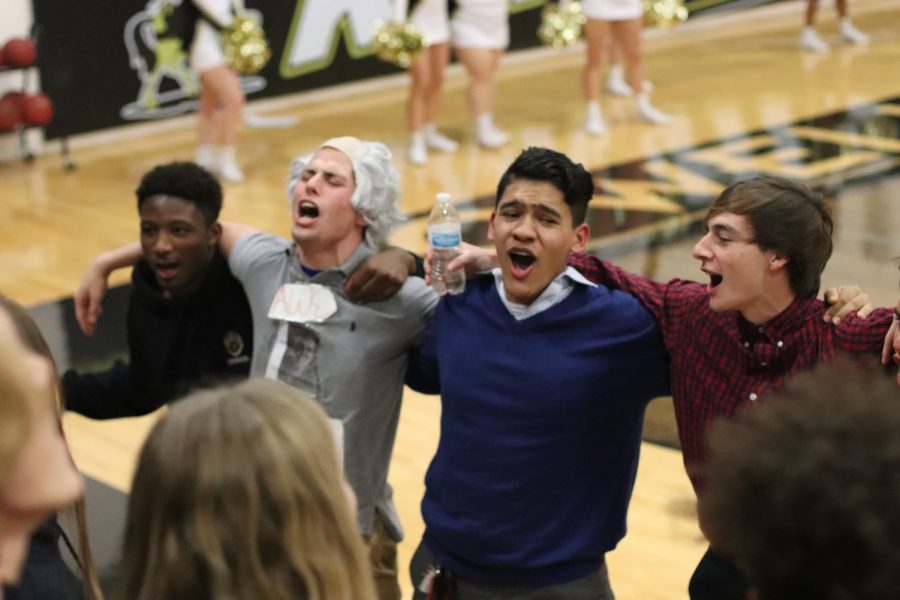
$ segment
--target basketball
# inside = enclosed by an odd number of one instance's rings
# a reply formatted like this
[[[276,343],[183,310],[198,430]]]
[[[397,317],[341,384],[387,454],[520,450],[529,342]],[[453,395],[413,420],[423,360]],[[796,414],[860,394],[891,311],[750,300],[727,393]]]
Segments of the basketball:
[[[31,66],[35,61],[37,52],[34,41],[30,39],[20,38],[12,38],[3,46],[3,62],[7,67],[20,68]]]
[[[51,100],[44,94],[27,95],[22,102],[22,118],[26,125],[33,126],[43,126],[49,123],[53,117],[53,106]]]
[[[9,91],[11,92],[6,92],[3,96],[4,99],[8,99],[15,103],[16,106],[21,113],[23,109],[23,106],[26,95],[25,93],[17,91]]]
[[[8,131],[13,129],[21,120],[21,112],[18,103],[8,94],[0,98],[0,131]]]

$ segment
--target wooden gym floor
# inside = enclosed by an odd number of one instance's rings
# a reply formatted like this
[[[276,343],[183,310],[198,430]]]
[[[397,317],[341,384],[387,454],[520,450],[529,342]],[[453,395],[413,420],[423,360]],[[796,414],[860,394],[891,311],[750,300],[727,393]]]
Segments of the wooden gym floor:
[[[832,201],[836,217],[836,251],[825,275],[825,284],[858,283],[880,304],[894,304],[898,293],[896,263],[900,248],[895,233],[900,222],[900,78],[900,13],[894,0],[859,0],[850,4],[855,23],[873,39],[867,48],[839,45],[832,5],[820,7],[820,29],[836,44],[828,54],[802,53],[796,46],[803,5],[791,1],[730,15],[708,17],[665,31],[647,32],[646,73],[655,84],[654,103],[675,117],[672,124],[660,128],[633,122],[629,101],[605,96],[602,101],[611,129],[605,138],[590,138],[579,130],[583,109],[579,88],[580,49],[568,53],[532,52],[526,59],[511,57],[500,70],[496,120],[513,134],[512,144],[494,153],[475,148],[464,101],[465,76],[455,67],[448,76],[441,127],[463,143],[456,155],[434,155],[425,168],[405,164],[404,79],[376,91],[300,96],[297,105],[250,103],[248,111],[300,118],[293,129],[245,130],[239,153],[249,179],[241,186],[227,186],[224,219],[242,221],[285,236],[289,231],[283,185],[289,160],[334,135],[351,134],[388,143],[397,158],[409,222],[397,230],[392,241],[420,252],[424,246],[424,219],[437,191],[448,191],[459,201],[467,225],[466,240],[481,244],[497,178],[524,145],[546,145],[565,152],[597,173],[602,193],[592,204],[593,248],[630,268],[662,278],[700,275],[690,255],[693,233],[707,203],[732,179],[757,171],[786,175],[820,187]],[[193,132],[186,126],[159,133],[145,128],[112,135],[108,144],[74,144],[78,169],[67,173],[50,153],[30,164],[14,161],[0,164],[0,261],[0,290],[28,306],[69,298],[92,256],[135,239],[138,231],[133,191],[142,173],[158,163],[192,157]],[[645,442],[629,520],[629,535],[608,558],[616,594],[621,600],[685,599],[688,578],[705,546],[695,524],[693,498],[676,449]],[[424,472],[437,442],[439,401],[407,392],[390,477],[408,536],[399,549],[402,569],[423,531],[418,509]],[[76,460],[87,476],[126,492],[138,447],[154,417],[97,423],[69,414],[65,423]],[[671,442],[672,434],[666,399],[652,409],[648,437]],[[70,321],[47,333],[50,338],[73,334]],[[126,283],[129,274],[119,273],[113,283]],[[79,357],[61,356],[64,366]]]

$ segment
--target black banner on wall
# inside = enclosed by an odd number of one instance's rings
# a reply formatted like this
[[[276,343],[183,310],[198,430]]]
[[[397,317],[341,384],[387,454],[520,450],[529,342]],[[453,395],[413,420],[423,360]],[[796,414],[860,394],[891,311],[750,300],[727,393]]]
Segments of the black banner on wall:
[[[55,0],[32,0],[38,32],[39,63],[43,91],[53,99],[56,116],[45,132],[50,139],[136,122],[172,117],[196,109],[196,76],[187,69],[185,53],[179,41],[156,34],[165,30],[166,20],[183,0],[82,0],[74,3]],[[396,72],[397,68],[374,57],[372,46],[375,19],[389,19],[393,0],[247,0],[247,8],[260,14],[273,53],[270,62],[259,74],[242,78],[242,85],[249,98],[278,96]],[[540,20],[540,8],[547,0],[528,0],[516,3],[511,20],[511,49],[533,46],[539,43],[535,33]]]
[[[169,17],[185,0],[81,0],[74,2],[55,0],[32,0],[38,35],[38,52],[43,91],[54,101],[55,117],[45,132],[50,139],[136,122],[167,118],[195,110],[196,106],[197,77],[188,69],[185,51],[179,40],[165,36]],[[393,0],[245,0],[246,7],[260,17],[272,50],[272,59],[258,75],[241,78],[242,87],[250,99],[294,93],[397,72],[398,68],[374,58],[372,46],[375,20],[390,20]],[[510,0],[511,51],[540,44],[536,35],[542,8],[548,0]],[[695,0],[706,7],[719,4],[738,4],[744,0]]]

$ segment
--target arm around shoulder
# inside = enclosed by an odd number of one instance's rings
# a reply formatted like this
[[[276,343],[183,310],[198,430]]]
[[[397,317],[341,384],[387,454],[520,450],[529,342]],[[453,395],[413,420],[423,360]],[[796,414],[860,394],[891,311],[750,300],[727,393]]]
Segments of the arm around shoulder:
[[[888,333],[894,320],[894,310],[889,308],[876,308],[867,317],[863,318],[851,313],[834,326],[838,350],[855,354],[869,354],[882,352],[885,344],[885,337]]]
[[[387,300],[392,297],[402,288],[408,277],[417,274],[419,258],[415,255],[401,248],[389,247],[366,259],[348,278],[344,288],[349,297],[355,302],[362,304]]]
[[[258,230],[250,226],[240,223],[228,221],[220,221],[221,231],[218,247],[221,252],[226,259],[230,258],[231,253],[238,241],[244,236],[252,233],[256,233]]]
[[[640,298],[645,289],[647,294],[658,295],[664,293],[667,284],[656,281],[646,276],[630,272],[593,254],[581,252],[569,255],[568,263],[590,281],[608,288],[622,291]]]
[[[150,402],[134,384],[131,375],[130,366],[120,361],[116,362],[109,370],[96,373],[79,373],[73,370],[66,371],[61,380],[66,409],[93,419],[107,419],[140,416],[151,412],[163,404],[159,402]]]
[[[85,272],[73,298],[77,322],[83,333],[89,336],[93,334],[98,320],[102,312],[102,302],[107,292],[109,275],[117,269],[135,265],[142,256],[141,243],[133,242],[126,245],[98,255]]]
[[[591,281],[634,297],[653,315],[664,335],[668,337],[679,325],[682,321],[698,310],[698,298],[706,299],[706,289],[702,284],[692,281],[674,279],[664,282],[655,280],[648,276],[630,272],[591,254],[579,253],[569,256],[569,264]]]
[[[433,395],[440,393],[440,371],[433,339],[429,335],[422,344],[410,351],[405,383],[416,392]]]

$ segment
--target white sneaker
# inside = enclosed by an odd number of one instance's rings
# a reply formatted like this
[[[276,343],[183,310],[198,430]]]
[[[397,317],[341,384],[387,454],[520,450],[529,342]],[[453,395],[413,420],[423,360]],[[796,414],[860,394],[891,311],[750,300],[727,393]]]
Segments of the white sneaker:
[[[454,140],[442,134],[435,129],[433,130],[426,130],[426,143],[428,148],[443,152],[452,153],[457,151],[459,144]]]
[[[195,157],[194,162],[198,165],[215,174],[218,167],[217,150],[213,145],[198,145],[195,151]]]
[[[480,146],[487,149],[496,149],[502,147],[510,141],[510,134],[493,126],[489,128],[484,128],[480,131],[477,132],[477,141]]]
[[[870,40],[869,36],[856,28],[848,21],[842,21],[840,28],[840,33],[844,40],[856,45],[864,45],[868,44]]]
[[[639,119],[648,123],[660,125],[668,124],[671,120],[671,116],[656,108],[650,104],[649,97],[645,94],[640,94],[635,100],[636,111]]]
[[[604,90],[613,95],[623,97],[627,97],[631,95],[631,88],[624,79],[621,73],[617,71],[610,71],[609,76],[605,79]]]
[[[801,48],[816,52],[827,52],[829,49],[829,44],[822,39],[816,31],[810,27],[805,27],[801,34],[799,43]]]
[[[229,183],[239,183],[243,182],[245,177],[243,172],[233,159],[229,160],[225,160],[220,162],[218,166],[218,173],[221,179]]]
[[[585,121],[583,127],[584,131],[589,135],[597,137],[605,135],[607,132],[607,127],[605,121],[602,116],[595,116],[588,116]]]
[[[244,174],[236,162],[236,151],[235,146],[220,146],[215,149],[216,162],[213,171],[224,181],[230,183],[240,183],[244,181]]]
[[[599,102],[595,100],[591,100],[586,103],[585,118],[583,128],[585,132],[592,136],[601,136],[605,134],[607,130],[605,120],[603,119],[602,112]]]
[[[632,94],[632,89],[624,79],[623,75],[617,71],[615,72],[611,71],[604,84],[604,89],[606,92],[619,97],[630,97]],[[645,80],[642,84],[642,91],[648,93],[652,91],[654,87],[652,82]]]
[[[414,141],[409,147],[407,157],[408,160],[411,164],[419,166],[426,164],[428,159],[427,150],[424,143],[418,143]]]
[[[605,91],[613,95],[621,97],[630,97],[632,94],[632,88],[623,80],[616,82],[608,82],[604,87]],[[651,81],[645,80],[642,84],[642,92],[649,93],[655,88]]]

